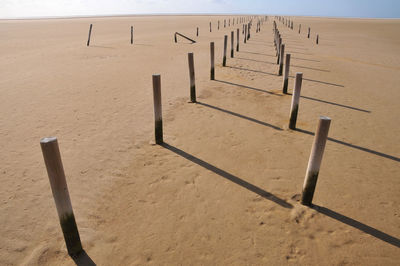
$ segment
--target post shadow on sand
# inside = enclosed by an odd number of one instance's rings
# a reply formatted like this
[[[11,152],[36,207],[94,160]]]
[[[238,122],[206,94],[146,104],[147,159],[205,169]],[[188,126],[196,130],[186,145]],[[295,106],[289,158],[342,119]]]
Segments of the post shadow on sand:
[[[161,146],[190,161],[222,177],[255,193],[262,197],[271,201],[285,208],[292,209],[293,205],[278,197],[246,181],[223,170],[200,159],[180,149],[170,145],[164,142]]]
[[[297,57],[293,56],[292,55],[291,59],[303,60],[308,61],[316,62],[320,62],[322,61],[312,59],[302,58]]]
[[[261,92],[270,94],[275,96],[279,96],[281,97],[284,95],[274,93],[274,92],[269,91],[252,87],[235,83],[230,82],[226,81],[219,80],[215,79],[214,81],[227,84],[230,85],[236,86],[244,88]]]
[[[326,72],[332,72],[329,70],[322,69],[310,67],[297,65],[292,64],[289,66],[294,67],[308,69],[317,71]]]
[[[272,128],[276,130],[282,131],[283,129],[274,125],[258,120],[253,118],[236,113],[222,108],[211,105],[204,103],[198,101],[197,104],[200,105],[216,110],[232,115],[258,124]]]
[[[311,97],[301,95],[300,97],[306,99],[320,102],[333,105],[342,107],[358,111],[363,112],[370,113],[372,112],[364,109],[363,109],[350,106],[336,103],[323,100]],[[292,93],[287,93],[288,95],[292,95]]]
[[[74,261],[77,266],[96,266],[96,265],[86,252],[84,249],[83,251],[78,254],[79,255],[71,256],[71,257]]]
[[[246,58],[238,57],[233,58],[236,59],[250,61],[262,63],[271,64],[276,66],[276,62],[272,62],[259,60]]]
[[[238,53],[243,53],[252,54],[259,55],[268,56],[276,58],[276,55],[266,54],[262,53],[252,52],[240,50]]]
[[[310,82],[314,82],[323,84],[328,85],[340,87],[345,87],[344,85],[332,83],[328,82],[315,80],[306,78],[303,77],[303,80],[310,81]],[[291,78],[295,78],[295,76],[288,76]]]
[[[397,162],[400,162],[400,158],[390,155],[376,151],[366,148],[356,145],[342,141],[330,137],[326,138],[330,141],[340,144],[356,149],[366,152],[385,158],[393,160]],[[310,135],[315,135],[315,133],[305,130],[298,128],[296,128],[295,131],[296,131]]]
[[[397,238],[389,235],[381,231],[362,223],[355,220],[349,217],[343,215],[324,207],[312,204],[312,208],[318,212],[338,221],[353,227],[363,232],[381,240],[397,247],[400,247],[400,239]]]
[[[244,68],[232,66],[226,66],[226,67],[234,69],[248,71],[258,73],[270,75],[275,76],[279,76],[277,75],[279,74],[266,72],[255,70]]]

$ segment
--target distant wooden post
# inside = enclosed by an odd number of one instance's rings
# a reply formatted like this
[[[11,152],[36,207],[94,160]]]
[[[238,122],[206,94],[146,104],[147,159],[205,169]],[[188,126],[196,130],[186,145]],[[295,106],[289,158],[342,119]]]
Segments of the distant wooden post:
[[[224,29],[226,26],[226,19],[224,19]]]
[[[230,20],[229,18],[229,22],[228,26],[230,27]]]
[[[161,78],[159,74],[155,74],[152,76],[153,86],[153,96],[154,108],[155,130],[155,138],[156,144],[160,144],[159,145],[163,144],[163,133],[162,112],[161,91]]]
[[[238,27],[237,29],[237,40],[236,51],[239,52],[239,41],[240,43],[239,39],[240,35],[240,31]]]
[[[197,36],[199,36],[199,28],[197,26],[196,35]]]
[[[317,33],[316,42],[317,46],[319,43],[319,35]]]
[[[290,63],[291,54],[286,54],[285,67],[283,79],[283,93],[286,94],[287,94],[288,82],[289,73]]]
[[[224,68],[226,66],[226,62],[227,48],[227,43],[228,37],[226,34],[224,37],[224,49],[223,60],[223,64]]]
[[[75,255],[79,253],[83,250],[73,211],[66,180],[59,149],[57,138],[53,137],[41,139],[40,143],[48,175],[49,180],[59,219],[69,255]]]
[[[190,78],[190,98],[192,103],[195,103],[196,101],[196,96],[195,83],[195,79],[194,62],[193,53],[188,53],[189,74]]]
[[[244,39],[244,43],[248,42],[247,41],[247,24],[245,24],[245,28]]]
[[[215,58],[214,54],[215,56],[214,50],[215,52],[214,46],[214,42],[210,42],[210,54],[211,64],[210,79],[213,80],[215,79]]]
[[[87,46],[91,45],[90,44],[91,34],[92,28],[92,24],[90,24],[89,32],[88,37]]]
[[[231,58],[235,57],[234,56],[234,31],[231,31]]]
[[[244,34],[245,30],[245,24],[243,24],[242,27],[242,34]]]
[[[131,44],[133,44],[133,26],[131,26]]]
[[[210,22],[209,24],[210,28],[210,32],[212,32],[212,23]]]
[[[282,41],[281,37],[280,36],[278,40],[277,53],[277,64],[279,64],[280,60],[281,47]]]
[[[298,113],[299,103],[301,90],[302,80],[302,73],[296,73],[295,87],[294,88],[292,98],[290,114],[289,128],[294,130],[295,128],[296,130],[296,125]]]
[[[220,21],[218,19],[218,31],[220,28]]]
[[[249,22],[247,29],[248,29],[247,32],[247,40],[251,39],[250,38],[250,31],[251,25]]]
[[[310,38],[310,27],[308,27],[308,34],[307,38]]]
[[[283,67],[284,53],[285,45],[283,44],[281,44],[280,54],[279,59],[280,57],[279,64],[279,71],[278,75],[280,76],[282,75]]]
[[[301,29],[301,24],[299,24],[299,28],[298,32],[300,35]]]
[[[309,160],[302,192],[301,204],[311,206],[314,193],[318,177],[323,155],[326,143],[330,125],[331,121],[330,117],[321,116],[319,119],[319,123],[316,131],[313,144],[310,155]]]

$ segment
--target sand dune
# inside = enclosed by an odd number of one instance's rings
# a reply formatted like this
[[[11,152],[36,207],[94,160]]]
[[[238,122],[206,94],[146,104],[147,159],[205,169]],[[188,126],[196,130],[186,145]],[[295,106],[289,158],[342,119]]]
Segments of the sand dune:
[[[150,16],[36,20],[0,20],[0,85],[1,113],[0,124],[1,148],[0,265],[75,265],[66,251],[39,144],[41,137],[54,136],[58,137],[76,220],[88,259],[99,265],[277,265],[285,264],[308,265],[397,265],[399,260],[400,216],[399,210],[400,172],[400,154],[399,99],[400,69],[399,20],[341,19],[294,17],[294,31],[278,23],[288,53],[292,55],[289,90],[292,94],[295,72],[302,72],[304,76],[297,131],[287,129],[291,97],[281,93],[282,77],[278,76],[272,31],[272,17],[262,25],[260,34],[253,29],[251,38],[245,45],[241,36],[240,51],[222,67],[223,36],[236,29],[237,25],[216,30],[217,21],[230,18],[214,16]],[[318,115],[331,116],[332,122],[312,209],[298,203]],[[161,74],[165,146],[153,145],[153,108],[151,74]],[[198,104],[189,104],[188,52],[194,52]],[[216,46],[216,81],[209,81],[209,44],[213,40]],[[195,45],[181,39],[174,44],[173,33],[177,31],[195,39]],[[91,46],[85,46],[90,22],[93,26]],[[134,45],[130,45],[130,25],[134,25]],[[312,39],[307,39],[305,29],[311,27]],[[319,45],[314,44],[316,32],[320,37]],[[209,21],[213,22],[213,32],[209,32]],[[298,23],[302,24],[302,33],[298,34]],[[196,38],[196,27],[200,28],[200,36]]]

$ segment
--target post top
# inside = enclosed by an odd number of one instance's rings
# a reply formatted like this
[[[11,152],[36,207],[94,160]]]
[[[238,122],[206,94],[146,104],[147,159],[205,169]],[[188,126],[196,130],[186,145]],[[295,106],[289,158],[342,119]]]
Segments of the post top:
[[[151,76],[156,77],[160,77],[160,74],[154,74]]]
[[[44,137],[46,138],[42,138],[40,141],[41,144],[51,143],[52,142],[56,142],[57,140],[57,138],[55,137]]]
[[[320,116],[320,120],[329,120],[330,122],[331,118],[330,117],[324,116]]]

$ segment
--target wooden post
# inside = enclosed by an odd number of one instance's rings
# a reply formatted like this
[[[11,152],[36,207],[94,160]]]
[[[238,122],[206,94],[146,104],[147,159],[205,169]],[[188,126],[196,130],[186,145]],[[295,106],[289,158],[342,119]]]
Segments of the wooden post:
[[[230,20],[229,18],[229,22],[228,26],[230,27]]]
[[[301,30],[301,24],[299,24],[299,29],[298,33],[300,34]]]
[[[231,58],[235,57],[234,56],[234,31],[231,31]]]
[[[199,28],[197,26],[196,36],[199,36]]]
[[[319,35],[317,33],[316,42],[317,46],[319,43]]]
[[[218,31],[220,28],[220,21],[218,19]]]
[[[285,45],[283,44],[281,44],[280,54],[279,59],[280,57],[279,67],[279,71],[278,75],[280,76],[282,75],[283,67],[284,53]]]
[[[318,177],[323,155],[326,143],[330,125],[331,121],[330,117],[321,116],[319,119],[319,123],[316,131],[313,144],[310,155],[309,160],[302,192],[301,204],[311,206],[314,193]]]
[[[283,40],[279,37],[278,41],[277,52],[277,64],[279,64],[280,58],[280,54],[281,50],[280,52],[282,41]]]
[[[51,187],[52,193],[54,198],[59,219],[69,255],[75,255],[79,253],[83,250],[82,247],[79,234],[74,215],[68,189],[59,149],[57,138],[53,137],[41,139],[40,143]]]
[[[210,22],[209,24],[210,28],[210,32],[212,32],[212,23]]]
[[[239,41],[240,43],[239,39],[240,35],[240,31],[238,27],[237,29],[237,40],[236,51],[239,52]]]
[[[243,29],[245,29],[244,36],[244,43],[248,42],[247,41],[247,24],[245,24],[245,28]]]
[[[287,94],[288,82],[289,73],[290,63],[291,54],[286,54],[285,67],[283,79],[283,93],[286,94]]]
[[[292,98],[290,114],[289,128],[294,130],[295,128],[296,130],[296,125],[298,113],[299,103],[301,90],[302,80],[302,73],[296,73],[295,87],[294,88]]]
[[[161,91],[161,78],[159,74],[155,74],[152,76],[153,86],[153,96],[154,108],[155,130],[155,142],[160,145],[163,144],[163,133],[162,112]]]
[[[224,47],[223,62],[223,66],[226,66],[226,61],[227,47],[227,43],[228,37],[226,34],[224,37]]]
[[[224,29],[226,26],[226,19],[224,19]]]
[[[133,26],[131,26],[131,44],[133,44]]]
[[[250,31],[251,25],[249,22],[248,26],[247,35],[247,40],[251,39],[250,38]]]
[[[188,53],[189,74],[190,78],[190,99],[192,103],[195,103],[196,101],[196,96],[195,83],[195,79],[194,62],[193,53]]]
[[[90,24],[89,32],[88,37],[87,46],[91,45],[90,44],[91,34],[92,28],[92,24]]]
[[[215,79],[215,59],[214,54],[215,56],[214,49],[214,42],[210,42],[210,60],[211,64],[210,79],[213,80]]]
[[[307,38],[310,38],[310,26],[308,29],[308,34]]]

